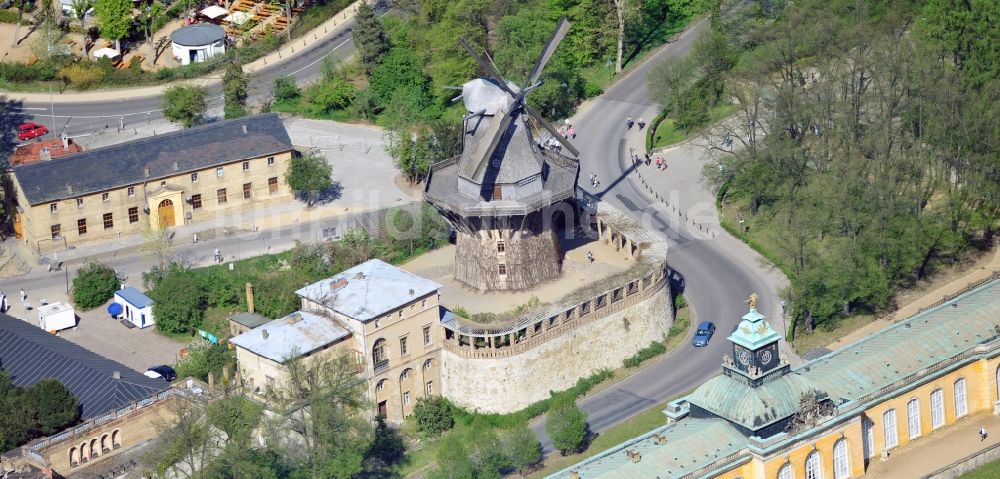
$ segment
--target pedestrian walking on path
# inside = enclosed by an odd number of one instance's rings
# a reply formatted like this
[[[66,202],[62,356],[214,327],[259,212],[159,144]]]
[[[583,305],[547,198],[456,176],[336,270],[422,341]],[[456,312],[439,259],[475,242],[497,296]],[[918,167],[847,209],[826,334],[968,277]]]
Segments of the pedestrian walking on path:
[[[640,117],[637,122],[640,130],[641,130],[644,128],[645,124],[644,120]]]
[[[988,434],[985,427],[981,426],[979,430],[979,434],[981,442],[985,441],[987,439],[988,435]]]
[[[214,260],[217,264],[222,262],[222,255],[219,249],[215,247],[214,252]]]
[[[631,129],[633,125],[633,121],[631,116],[628,116],[626,122],[627,129]]]
[[[594,262],[594,257],[592,252],[590,251],[587,252],[587,257],[589,262],[592,263]]]
[[[27,299],[27,295],[23,289],[24,288],[20,289],[20,294],[22,302],[26,301]]]

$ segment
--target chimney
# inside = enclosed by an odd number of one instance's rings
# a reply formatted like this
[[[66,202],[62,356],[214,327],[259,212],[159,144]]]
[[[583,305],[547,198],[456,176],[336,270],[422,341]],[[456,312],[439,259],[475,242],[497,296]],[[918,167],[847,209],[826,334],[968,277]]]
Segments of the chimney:
[[[207,379],[209,389],[214,389],[215,381],[215,376],[213,371],[209,371],[208,374]]]
[[[667,438],[664,436],[660,434],[655,434],[652,436],[656,445],[665,445],[667,442]]]
[[[248,133],[247,127],[244,123],[242,126],[242,133],[245,135],[249,134]]]
[[[640,462],[641,458],[641,454],[637,451],[631,450],[627,450],[626,453],[628,460],[634,463],[636,463]]]
[[[573,470],[574,471],[570,471],[570,479],[580,479],[580,475],[577,471]]]
[[[39,159],[42,161],[48,161],[52,159],[51,151],[46,147],[44,147],[40,150],[39,155]]]
[[[62,143],[63,147],[64,150],[68,150],[69,146],[70,140],[68,136],[64,131],[61,136]]]
[[[412,297],[415,293],[415,290],[411,288],[409,289],[409,293]]]
[[[72,194],[73,192],[72,186],[71,185],[67,185],[66,188],[66,190],[68,194]]]
[[[294,313],[292,313],[289,317],[289,323],[293,324],[301,321],[302,320],[302,316],[299,311]]]
[[[268,331],[266,329],[262,329],[262,336],[264,340],[268,339],[269,335]]]
[[[245,285],[246,289],[247,307],[248,312],[252,314],[255,312],[254,301],[254,294],[253,287],[252,283],[248,282]]]
[[[174,171],[180,170],[179,169],[179,163],[176,161],[174,161],[172,165]]]
[[[364,273],[363,272],[359,272],[355,274],[355,279],[364,280],[366,277]]]
[[[119,380],[121,379],[121,375],[120,371],[117,370],[113,372],[113,379],[118,380]]]
[[[347,285],[348,283],[347,279],[340,279],[335,282],[330,283],[330,289],[332,290],[336,290],[341,288]]]
[[[144,167],[143,173],[145,177],[149,177],[150,175],[150,170],[148,166],[146,167]]]

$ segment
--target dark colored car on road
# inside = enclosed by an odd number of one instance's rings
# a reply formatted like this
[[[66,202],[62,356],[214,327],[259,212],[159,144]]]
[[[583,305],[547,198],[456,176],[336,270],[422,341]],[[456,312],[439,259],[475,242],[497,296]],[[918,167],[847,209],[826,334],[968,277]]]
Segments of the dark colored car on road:
[[[164,365],[160,365],[149,368],[144,375],[148,377],[153,378],[161,377],[168,382],[172,382],[177,377],[176,373],[170,366]]]
[[[43,125],[32,122],[28,122],[19,126],[17,135],[20,141],[24,141],[40,137],[49,133],[49,130]]]
[[[702,347],[707,346],[716,329],[714,324],[708,321],[704,321],[700,323],[692,341],[692,345],[695,347]]]

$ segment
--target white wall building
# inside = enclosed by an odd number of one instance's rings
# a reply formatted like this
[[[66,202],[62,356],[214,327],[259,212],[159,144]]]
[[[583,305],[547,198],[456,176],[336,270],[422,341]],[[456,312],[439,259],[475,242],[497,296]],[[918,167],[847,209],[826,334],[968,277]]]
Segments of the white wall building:
[[[114,302],[122,306],[121,318],[128,321],[137,327],[142,328],[154,325],[155,321],[152,309],[154,302],[144,294],[135,288],[131,287],[127,287],[115,292]]]
[[[172,47],[172,55],[182,66],[206,61],[217,55],[225,54],[225,30],[221,27],[213,24],[201,23],[182,27],[171,33]]]

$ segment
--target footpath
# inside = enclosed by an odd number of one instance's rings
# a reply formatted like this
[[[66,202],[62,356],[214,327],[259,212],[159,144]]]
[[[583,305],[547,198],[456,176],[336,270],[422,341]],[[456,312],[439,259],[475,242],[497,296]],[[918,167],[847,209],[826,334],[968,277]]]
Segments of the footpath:
[[[317,27],[266,55],[243,66],[244,72],[249,75],[288,60],[348,30],[347,24],[353,21],[361,0],[358,0]],[[134,88],[112,89],[104,89],[84,92],[72,91],[53,94],[54,99],[61,103],[79,103],[124,100],[161,95],[170,84]],[[49,103],[50,93],[14,92],[1,92],[11,101],[19,101],[27,103]],[[186,82],[207,87],[214,86],[221,83],[222,72],[200,78],[185,81]]]

